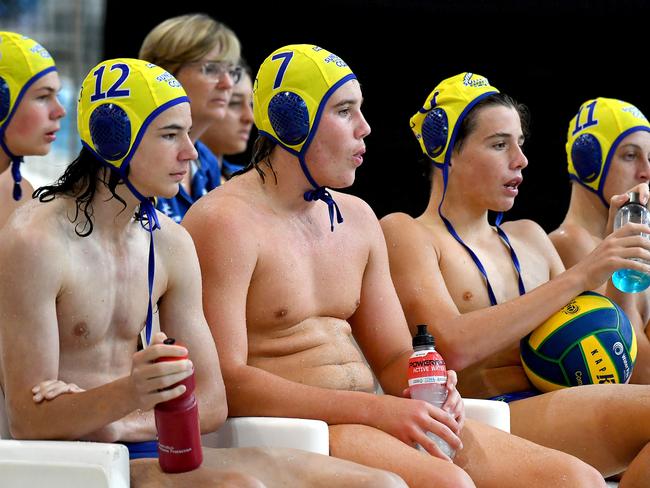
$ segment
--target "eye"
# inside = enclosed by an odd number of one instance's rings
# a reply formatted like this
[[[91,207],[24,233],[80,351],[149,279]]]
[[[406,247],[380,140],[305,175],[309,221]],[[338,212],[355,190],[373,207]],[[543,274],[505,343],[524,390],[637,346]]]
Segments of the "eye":
[[[628,152],[630,151],[623,153],[623,159],[629,161],[631,161],[635,159],[636,157],[636,153],[634,152]]]
[[[497,141],[499,142],[495,142],[492,147],[498,150],[505,149],[507,145],[505,141]]]
[[[172,141],[173,140],[177,137],[177,134],[175,133],[166,133],[161,136],[163,139]]]
[[[240,99],[234,99],[232,97],[229,103],[229,107],[233,109],[241,109],[243,106],[243,101]]]

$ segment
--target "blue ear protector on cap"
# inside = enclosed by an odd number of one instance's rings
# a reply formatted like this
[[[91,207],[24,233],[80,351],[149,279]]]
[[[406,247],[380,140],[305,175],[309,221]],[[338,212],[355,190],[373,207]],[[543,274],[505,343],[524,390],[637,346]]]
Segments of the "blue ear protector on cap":
[[[448,137],[448,119],[446,113],[442,108],[436,107],[427,114],[423,122],[421,132],[426,150],[429,156],[433,158],[441,154],[445,148]]]
[[[593,134],[586,133],[579,136],[574,142],[571,149],[571,156],[573,161],[573,165],[580,179],[585,182],[591,182],[595,180],[601,172],[603,157],[600,143]]]
[[[4,120],[9,114],[10,98],[9,87],[4,78],[0,77],[0,120]]]
[[[282,143],[291,146],[299,144],[305,140],[309,132],[309,113],[305,101],[298,94],[287,91],[275,94],[269,103],[268,110],[269,118],[271,125]]]
[[[131,124],[127,114],[120,106],[110,103],[103,104],[94,109],[90,117],[89,126],[91,138],[99,155],[103,158],[109,161],[113,161],[123,158],[127,153],[129,149],[131,140]]]

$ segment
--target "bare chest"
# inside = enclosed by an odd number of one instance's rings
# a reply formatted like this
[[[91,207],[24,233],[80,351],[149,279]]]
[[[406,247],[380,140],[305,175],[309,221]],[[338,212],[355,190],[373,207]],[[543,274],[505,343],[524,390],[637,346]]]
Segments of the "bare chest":
[[[148,247],[132,243],[122,246],[98,246],[91,243],[72,244],[70,256],[72,256],[66,269],[62,287],[56,299],[56,311],[59,329],[59,335],[62,349],[82,350],[90,346],[96,346],[112,339],[132,342],[144,325],[149,302],[148,281]],[[155,279],[153,301],[154,305],[161,293],[165,279],[164,266],[158,265]]]
[[[346,320],[353,314],[359,304],[363,275],[368,259],[368,246],[361,239],[345,235],[337,228],[334,233],[320,235],[316,238],[297,232],[290,232],[285,227],[284,231],[271,233],[261,245],[259,256],[250,284],[247,302],[247,316],[249,327],[274,328],[294,325],[307,318],[317,316],[331,317]]]
[[[465,313],[491,306],[488,288],[488,282],[498,303],[503,303],[518,297],[520,294],[519,277],[526,292],[549,280],[550,276],[550,267],[545,257],[535,251],[535,248],[527,244],[525,240],[514,236],[509,236],[511,248],[495,233],[492,239],[480,244],[470,246],[475,255],[476,259],[451,237],[442,239],[444,252],[440,261],[441,272],[453,300],[461,313]],[[512,247],[518,263],[517,267],[511,253]]]

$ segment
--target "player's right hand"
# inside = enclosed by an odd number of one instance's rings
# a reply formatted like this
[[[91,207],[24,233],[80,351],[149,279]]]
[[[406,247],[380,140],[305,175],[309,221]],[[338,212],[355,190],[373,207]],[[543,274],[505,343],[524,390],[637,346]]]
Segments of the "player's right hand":
[[[650,234],[650,227],[644,224],[628,223],[610,234],[588,255],[573,267],[577,270],[582,270],[584,279],[583,290],[590,290],[596,289],[608,280],[617,269],[631,269],[650,274],[650,266],[642,262],[630,260],[636,258],[650,262],[650,240],[642,236],[641,233]]]
[[[430,432],[445,440],[454,450],[462,449],[462,443],[458,435],[460,427],[456,420],[447,412],[424,401],[398,397],[390,395],[380,395],[376,397],[378,405],[372,414],[377,416],[371,425],[392,435],[407,444],[414,447],[419,444],[431,455],[447,461],[452,462],[425,433]]]
[[[167,337],[164,333],[160,332],[153,336],[150,346],[134,354],[131,373],[129,377],[129,382],[138,408],[142,410],[150,410],[157,404],[177,397],[185,392],[185,385],[179,385],[173,388],[168,388],[186,378],[192,374],[193,368],[191,361],[187,359],[181,359],[173,361],[154,362],[160,357],[181,357],[187,355],[187,350],[183,346],[162,344]]]

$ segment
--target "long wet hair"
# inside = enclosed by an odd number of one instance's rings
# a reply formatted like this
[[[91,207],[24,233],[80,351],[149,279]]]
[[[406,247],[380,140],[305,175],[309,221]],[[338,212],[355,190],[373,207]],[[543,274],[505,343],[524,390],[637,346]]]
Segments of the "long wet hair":
[[[276,142],[265,136],[259,135],[254,143],[252,152],[251,161],[242,169],[234,173],[233,176],[245,173],[253,169],[255,169],[264,183],[266,174],[263,167],[268,167],[271,171],[277,185],[277,175],[273,169],[270,157],[273,150],[277,145]]]
[[[102,165],[88,149],[82,148],[79,155],[66,169],[62,176],[53,184],[40,187],[33,193],[32,198],[38,198],[40,202],[48,202],[54,200],[57,195],[64,195],[76,199],[76,212],[69,218],[71,223],[75,223],[75,233],[81,237],[89,236],[93,230],[93,212],[92,201],[96,193],[98,184],[103,184],[108,188],[114,198],[118,200],[126,209],[126,203],[116,192],[117,185],[123,184],[121,176],[115,171]],[[136,212],[136,219],[141,220],[139,212]]]

